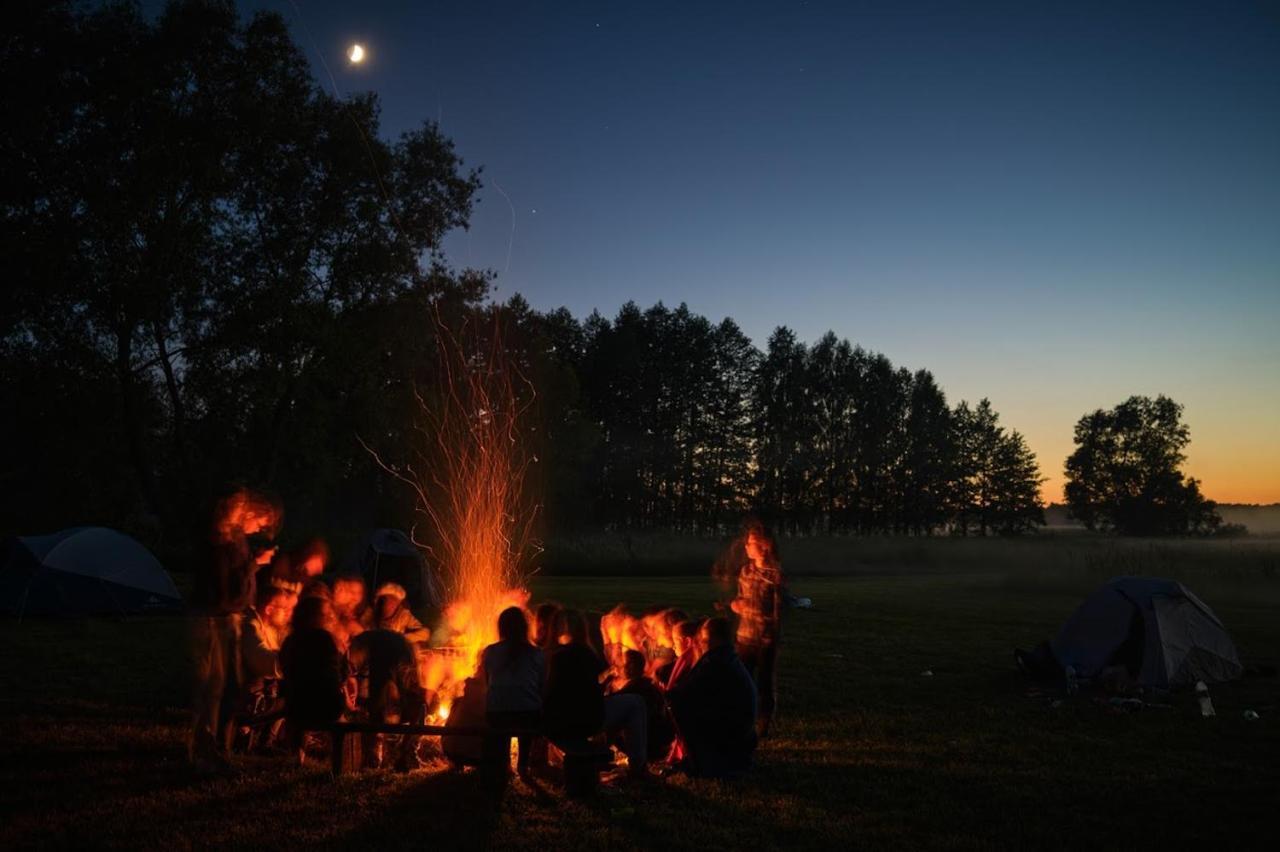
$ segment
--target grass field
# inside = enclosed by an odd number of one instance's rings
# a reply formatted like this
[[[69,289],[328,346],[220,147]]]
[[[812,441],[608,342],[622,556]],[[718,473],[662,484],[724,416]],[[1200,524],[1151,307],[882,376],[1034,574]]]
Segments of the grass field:
[[[1280,802],[1280,680],[1251,679],[1214,689],[1217,718],[1201,719],[1191,696],[1173,695],[1173,708],[1121,713],[1082,696],[1052,707],[1053,694],[1037,694],[1012,671],[1010,649],[1048,636],[1096,581],[1092,571],[986,571],[960,557],[960,569],[796,578],[793,591],[814,598],[816,610],[788,612],[780,674],[782,700],[775,738],[763,745],[754,774],[737,784],[674,779],[612,793],[589,805],[561,800],[539,805],[517,785],[499,812],[486,807],[473,775],[434,770],[403,776],[374,772],[333,783],[321,765],[299,770],[269,760],[247,761],[238,780],[196,781],[183,766],[185,653],[179,621],[0,621],[0,849],[37,846],[184,848],[215,843],[276,847],[595,848],[1187,848],[1274,848],[1274,809]],[[1207,598],[1228,625],[1247,661],[1275,663],[1280,656],[1279,579],[1217,571],[1188,561],[1186,582]],[[622,600],[634,605],[672,604],[707,613],[716,590],[702,578],[540,577],[533,595],[600,610]],[[1243,719],[1246,708],[1261,714],[1259,722]]]

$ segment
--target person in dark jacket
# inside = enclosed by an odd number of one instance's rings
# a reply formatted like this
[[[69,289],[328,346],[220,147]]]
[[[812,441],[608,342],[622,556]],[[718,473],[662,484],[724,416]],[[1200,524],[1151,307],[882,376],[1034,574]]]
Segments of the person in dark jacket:
[[[542,651],[529,642],[529,625],[523,610],[518,607],[509,607],[500,614],[498,621],[499,641],[486,647],[482,653],[478,676],[486,683],[486,720],[489,728],[534,730],[540,727],[545,670]],[[501,790],[505,785],[509,771],[510,737],[489,735],[486,739],[485,768],[495,773],[490,780],[492,789]],[[527,783],[531,781],[530,767],[532,736],[519,736],[517,770],[521,778]]]
[[[274,536],[282,512],[269,499],[240,488],[218,501],[205,551],[197,563],[191,600],[191,634],[195,680],[193,692],[193,717],[188,756],[197,769],[207,773],[228,768],[226,753],[234,730],[234,714],[244,678],[241,661],[242,615],[255,604],[255,574],[259,566],[270,563],[275,548],[256,550],[250,543],[250,536]]]
[[[608,667],[589,642],[587,625],[582,613],[575,610],[565,610],[560,613],[556,631],[563,643],[553,651],[547,663],[546,693],[543,704],[544,729],[551,740],[583,740],[600,732],[604,724],[604,701],[600,678]]]
[[[616,693],[639,696],[645,704],[647,723],[647,756],[649,761],[657,761],[666,757],[674,739],[674,732],[668,716],[664,694],[660,687],[645,674],[646,662],[644,654],[636,650],[626,650],[625,655],[624,672],[626,680]]]
[[[291,632],[281,648],[279,659],[283,677],[281,692],[285,702],[285,717],[290,730],[291,744],[297,751],[300,762],[304,759],[302,748],[304,731],[337,721],[350,706],[345,689],[349,674],[347,662],[333,635],[337,620],[331,603],[323,597],[304,597],[296,606]]]
[[[348,658],[353,674],[364,682],[366,697],[362,705],[370,722],[420,724],[425,714],[426,697],[418,676],[417,657],[411,644],[402,634],[390,630],[375,629],[358,633],[350,639]],[[418,765],[416,753],[419,737],[402,734],[396,766],[397,771],[408,771]],[[365,767],[376,768],[383,764],[383,734],[364,734],[363,753]]]
[[[749,769],[757,740],[755,729],[757,706],[756,686],[733,648],[733,631],[727,619],[713,617],[702,626],[699,636],[706,650],[694,668],[667,693],[677,728],[686,748],[685,768],[692,776],[725,778],[737,776]]]

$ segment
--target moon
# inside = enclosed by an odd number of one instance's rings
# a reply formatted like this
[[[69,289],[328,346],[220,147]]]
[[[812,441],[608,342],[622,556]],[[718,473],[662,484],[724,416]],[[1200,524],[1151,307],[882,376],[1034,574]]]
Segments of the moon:
[[[348,58],[352,64],[359,64],[365,59],[365,50],[361,44],[356,43],[351,45],[347,53]]]

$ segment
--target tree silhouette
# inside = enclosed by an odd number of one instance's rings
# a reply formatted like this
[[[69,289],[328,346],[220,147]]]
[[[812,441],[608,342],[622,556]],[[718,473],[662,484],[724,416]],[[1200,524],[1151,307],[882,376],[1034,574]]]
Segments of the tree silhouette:
[[[1113,530],[1126,535],[1166,535],[1211,533],[1222,524],[1214,503],[1201,496],[1198,481],[1180,472],[1191,431],[1181,420],[1183,407],[1165,395],[1155,397],[1133,396],[1109,411],[1100,409],[1081,417],[1074,430],[1075,451],[1067,458],[1065,495],[1071,515],[1092,530]]]

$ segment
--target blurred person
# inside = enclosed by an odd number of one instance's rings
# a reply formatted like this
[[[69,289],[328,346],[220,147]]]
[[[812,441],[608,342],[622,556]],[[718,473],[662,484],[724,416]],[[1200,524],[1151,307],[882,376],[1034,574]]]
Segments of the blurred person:
[[[738,618],[736,637],[736,653],[755,683],[758,699],[760,737],[767,737],[778,701],[776,668],[781,627],[783,574],[775,540],[759,518],[748,518],[744,525],[742,540],[745,559],[737,574],[737,595],[730,606]]]
[[[674,649],[677,657],[663,688],[669,690],[685,676],[693,667],[701,656],[702,650],[698,636],[702,622],[690,620],[679,623],[672,632]]]
[[[278,682],[281,677],[279,662],[279,652],[288,634],[293,613],[298,599],[295,592],[273,585],[257,588],[257,603],[245,622],[242,630],[241,653],[244,676],[244,684],[241,691],[241,708],[251,717],[283,710],[283,700],[278,693]],[[256,736],[250,727],[241,728],[241,733],[246,736],[246,746],[261,750],[273,748],[281,724],[279,720],[269,724]]]
[[[360,632],[351,638],[348,659],[353,673],[363,684],[362,692],[365,696],[362,707],[369,721],[388,724],[421,724],[425,716],[426,696],[418,677],[417,656],[411,644],[402,634],[390,630],[374,629]],[[384,764],[385,738],[382,734],[368,733],[363,735],[363,752],[365,767],[376,768]],[[418,766],[417,747],[420,737],[401,734],[395,768],[399,771],[408,771]]]
[[[340,644],[346,644],[355,636],[374,627],[373,613],[366,601],[366,587],[363,578],[357,575],[339,576],[334,580],[332,590],[332,601],[338,621],[338,632],[340,636]]]
[[[374,623],[377,628],[395,631],[402,634],[411,642],[425,643],[430,639],[431,631],[420,622],[407,605],[406,600],[407,594],[403,586],[389,582],[381,585],[376,593],[374,604]]]
[[[548,659],[543,710],[544,729],[553,742],[559,739],[584,740],[600,732],[604,723],[603,691],[600,682],[601,677],[607,670],[607,665],[590,643],[586,621],[581,612],[574,610],[562,610],[558,616],[555,630],[559,643]]]
[[[238,489],[218,500],[208,538],[196,565],[191,602],[191,636],[194,666],[193,715],[188,757],[197,769],[204,772],[223,771],[229,767],[226,754],[234,728],[234,715],[244,677],[241,656],[242,615],[255,603],[255,574],[259,567],[270,563],[276,548],[251,545],[250,537],[274,538],[283,512],[270,500],[246,489]]]
[[[482,653],[478,676],[486,683],[486,719],[490,728],[534,730],[540,726],[545,672],[543,652],[529,640],[529,625],[523,610],[518,607],[508,607],[498,617],[499,641],[486,647]],[[489,771],[502,770],[490,780],[492,790],[501,790],[509,773],[510,737],[492,735],[486,738],[485,768]],[[519,736],[518,741],[517,771],[522,780],[532,784],[530,768],[532,736]]]
[[[668,692],[668,699],[678,732],[684,743],[686,754],[683,766],[692,775],[703,777],[730,778],[749,770],[758,738],[755,728],[757,708],[756,686],[733,648],[734,631],[725,618],[711,618],[701,626],[699,639],[706,650],[693,669]]]
[[[334,636],[337,620],[331,602],[321,596],[302,597],[295,608],[290,634],[284,642],[279,655],[282,676],[281,691],[285,704],[285,718],[290,730],[291,744],[302,762],[303,733],[308,729],[322,727],[336,721],[352,706],[346,689],[349,672],[347,661]]]
[[[545,682],[547,665],[551,654],[560,645],[557,625],[562,607],[555,602],[545,602],[535,607],[532,641],[542,652],[544,671],[543,677]],[[543,769],[549,766],[549,756],[548,741],[545,736],[536,736],[530,747],[530,769]]]
[[[242,631],[241,651],[245,678],[245,687],[248,692],[262,692],[265,680],[280,678],[279,653],[284,641],[288,636],[291,622],[298,598],[295,593],[273,586],[269,586],[258,590],[258,605],[251,611]]]
[[[646,673],[646,659],[640,651],[630,650],[625,652],[624,669],[625,682],[617,689],[617,694],[638,696],[644,703],[646,714],[646,755],[649,761],[661,760],[667,756],[674,740],[674,731],[668,716],[665,698],[662,690]]]
[[[689,620],[677,625],[672,632],[674,648],[677,658],[663,689],[668,693],[687,676],[696,664],[702,653],[699,634],[702,622]],[[665,761],[672,767],[680,766],[687,754],[678,731],[673,730],[673,740]]]

